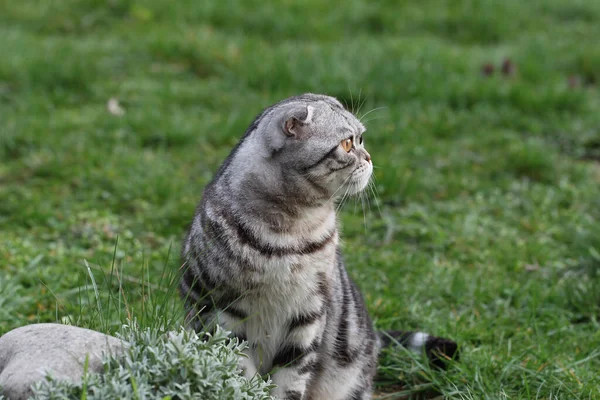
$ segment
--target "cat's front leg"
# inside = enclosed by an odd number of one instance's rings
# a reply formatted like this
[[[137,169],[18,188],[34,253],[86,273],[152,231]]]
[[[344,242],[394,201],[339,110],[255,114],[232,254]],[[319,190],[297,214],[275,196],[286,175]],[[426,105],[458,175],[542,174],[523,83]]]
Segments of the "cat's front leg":
[[[272,380],[277,387],[273,389],[272,394],[275,398],[283,400],[302,400],[306,398],[305,395],[307,389],[307,385],[312,373],[315,369],[317,353],[312,349],[304,349],[293,347],[282,350],[283,351],[276,360],[279,365],[273,369]],[[279,364],[286,363],[283,365]]]
[[[289,400],[301,400],[306,399],[307,385],[319,366],[319,350],[325,323],[323,313],[313,313],[298,317],[290,322],[287,339],[282,345],[273,360],[272,377],[274,384],[278,386],[273,390],[272,395],[278,399]]]
[[[258,374],[258,365],[253,357],[252,344],[248,342],[248,339],[246,333],[246,324],[245,322],[248,318],[244,311],[230,304],[228,307],[218,312],[218,324],[224,329],[230,332],[231,336],[238,339],[238,342],[246,341],[249,347],[248,347],[242,351],[243,355],[240,356],[238,364],[242,371],[244,377],[251,379]]]
[[[244,352],[243,350],[244,355],[240,357],[239,364],[242,370],[243,374],[247,379],[251,379],[258,374],[258,370],[255,362],[252,358],[250,352],[247,348]]]

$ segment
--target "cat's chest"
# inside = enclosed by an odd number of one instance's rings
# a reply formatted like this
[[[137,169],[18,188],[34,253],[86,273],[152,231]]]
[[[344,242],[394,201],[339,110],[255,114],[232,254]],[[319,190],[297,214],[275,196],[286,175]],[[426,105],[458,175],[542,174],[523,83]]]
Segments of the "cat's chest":
[[[260,284],[264,289],[268,288],[282,295],[292,295],[307,288],[312,287],[315,275],[320,272],[324,273],[328,273],[332,270],[335,263],[336,253],[336,247],[333,245],[315,254],[302,254],[256,260],[256,271],[252,273],[255,283]]]
[[[244,257],[249,260],[253,267],[242,271],[246,278],[251,281],[264,293],[271,295],[276,293],[285,296],[292,296],[296,293],[312,286],[314,277],[319,273],[329,274],[335,264],[336,254],[339,238],[334,219],[330,224],[324,224],[311,232],[306,232],[302,235],[278,235],[266,229],[257,229],[255,232],[261,243],[269,243],[271,252],[267,251],[260,251],[255,247],[246,245],[241,248]]]
[[[319,292],[322,285],[322,280],[326,279],[324,271],[312,274],[300,275],[292,278],[286,277],[288,283],[281,282],[268,285],[261,290],[248,295],[242,300],[243,308],[250,316],[244,322],[240,328],[250,344],[253,359],[262,360],[266,363],[259,365],[259,371],[266,374],[271,368],[271,362],[281,348],[288,340],[290,321],[299,316],[308,314],[322,308],[326,300]],[[315,325],[311,329],[323,330],[325,326]],[[308,346],[312,340],[312,336],[307,336],[308,342],[302,344]]]

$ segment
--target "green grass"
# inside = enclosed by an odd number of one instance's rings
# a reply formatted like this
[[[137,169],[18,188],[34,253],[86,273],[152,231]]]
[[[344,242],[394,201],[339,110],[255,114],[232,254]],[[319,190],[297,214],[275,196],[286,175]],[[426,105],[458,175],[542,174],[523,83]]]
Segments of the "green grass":
[[[600,397],[600,118],[600,2],[577,0],[347,1],[334,8],[321,1],[240,2],[88,0],[0,1],[0,298],[0,334],[29,322],[62,320],[113,332],[125,316],[146,318],[145,325],[166,323],[165,315],[178,316],[178,297],[166,288],[178,266],[179,244],[206,183],[256,114],[264,107],[284,97],[308,91],[331,94],[352,106],[364,101],[360,114],[384,106],[368,115],[366,144],[375,162],[379,208],[372,198],[364,220],[360,204],[349,203],[342,212],[345,257],[351,274],[362,289],[378,328],[421,329],[459,341],[462,360],[445,373],[431,370],[403,351],[385,355],[382,368],[392,391],[402,379],[401,394],[431,390],[455,399],[567,399]],[[120,117],[108,113],[106,103],[116,97],[126,113]],[[508,57],[517,69],[512,76],[501,75],[500,64]],[[482,75],[482,65],[494,64],[494,75]],[[84,260],[89,264],[99,288],[97,295]]]

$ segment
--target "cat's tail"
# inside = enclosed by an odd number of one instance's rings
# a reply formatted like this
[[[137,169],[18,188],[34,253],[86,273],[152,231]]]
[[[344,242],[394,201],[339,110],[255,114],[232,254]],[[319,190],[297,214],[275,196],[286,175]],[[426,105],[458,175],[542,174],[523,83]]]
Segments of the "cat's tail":
[[[459,360],[458,346],[456,342],[446,338],[437,337],[423,332],[405,331],[380,331],[378,334],[381,348],[389,347],[398,344],[403,346],[408,349],[417,353],[425,353],[431,364],[444,369],[446,368],[448,359]]]

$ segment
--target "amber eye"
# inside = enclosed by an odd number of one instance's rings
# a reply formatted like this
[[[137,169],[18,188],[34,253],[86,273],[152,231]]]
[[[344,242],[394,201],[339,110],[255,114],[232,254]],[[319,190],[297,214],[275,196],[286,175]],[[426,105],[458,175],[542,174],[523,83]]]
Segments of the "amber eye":
[[[353,144],[353,140],[352,138],[348,138],[341,141],[341,143],[340,143],[342,147],[346,152],[350,152],[350,151],[352,148]]]

